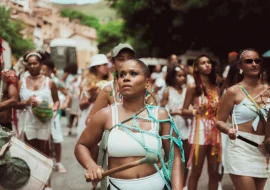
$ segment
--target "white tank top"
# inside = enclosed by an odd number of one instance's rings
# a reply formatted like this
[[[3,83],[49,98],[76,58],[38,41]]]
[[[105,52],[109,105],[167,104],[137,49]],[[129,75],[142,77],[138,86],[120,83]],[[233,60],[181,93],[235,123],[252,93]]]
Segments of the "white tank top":
[[[20,89],[20,96],[21,100],[25,101],[29,99],[30,97],[35,96],[37,97],[35,98],[39,101],[45,100],[49,102],[49,104],[53,105],[53,100],[51,94],[51,90],[49,86],[49,84],[50,78],[44,76],[44,79],[41,85],[39,90],[33,91],[34,90],[29,90],[26,85],[26,79],[27,77],[21,79],[22,81],[22,85]],[[51,122],[43,123],[37,118],[36,118],[32,112],[31,106],[27,106],[29,107],[26,107],[25,120],[25,126],[31,126],[35,128],[42,126],[46,127],[47,123],[50,124],[51,124]]]
[[[132,137],[117,126],[117,127],[113,128],[109,135],[108,142],[108,156],[111,157],[120,157],[141,156],[146,156],[146,152],[145,148],[141,145]],[[150,132],[154,134],[152,135],[145,133],[134,132],[133,135],[139,138],[144,138],[145,146],[150,149],[154,150],[156,152],[162,148],[157,145],[162,144],[158,142],[161,140],[156,138],[156,133],[158,133],[159,125],[159,123],[156,123],[152,121],[151,124],[151,129],[147,132]],[[111,104],[112,112],[112,124],[113,126],[119,123],[118,118],[118,109],[117,105],[113,104],[112,106]],[[157,118],[158,108],[154,109],[154,113],[155,118]]]

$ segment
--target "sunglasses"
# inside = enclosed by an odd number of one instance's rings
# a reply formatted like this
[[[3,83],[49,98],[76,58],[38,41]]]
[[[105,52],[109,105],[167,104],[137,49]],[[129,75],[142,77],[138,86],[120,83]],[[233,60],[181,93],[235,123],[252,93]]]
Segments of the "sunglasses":
[[[252,64],[254,62],[257,64],[261,64],[262,63],[262,59],[258,58],[254,59],[246,59],[243,61],[247,64]]]

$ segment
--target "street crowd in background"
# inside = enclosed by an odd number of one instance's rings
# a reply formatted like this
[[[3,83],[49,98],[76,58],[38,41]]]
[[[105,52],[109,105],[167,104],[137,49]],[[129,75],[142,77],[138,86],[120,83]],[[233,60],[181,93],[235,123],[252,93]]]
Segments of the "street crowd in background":
[[[262,190],[270,187],[267,181],[269,174],[269,148],[270,125],[267,120],[270,103],[270,95],[269,82],[267,76],[268,66],[264,64],[260,53],[254,49],[245,49],[239,52],[228,52],[228,64],[223,70],[207,55],[200,55],[190,64],[182,64],[177,55],[170,55],[165,66],[158,65],[149,66],[136,57],[136,51],[128,44],[121,43],[112,49],[110,56],[98,54],[91,58],[88,68],[78,69],[77,65],[67,65],[62,72],[57,69],[48,52],[27,52],[12,69],[3,69],[5,63],[1,60],[1,78],[0,125],[5,127],[15,132],[18,138],[54,160],[56,171],[63,173],[68,172],[61,161],[62,142],[65,136],[72,135],[72,128],[76,127],[76,134],[78,141],[75,148],[75,155],[78,161],[87,171],[84,178],[96,188],[98,182],[102,180],[105,170],[123,166],[139,159],[148,158],[147,163],[143,162],[127,170],[120,170],[116,173],[110,173],[107,181],[111,189],[138,189],[161,190],[165,188],[170,189],[183,189],[196,190],[206,157],[208,166],[209,184],[209,190],[222,190],[221,184],[223,173],[229,173],[235,190]],[[101,152],[98,148],[102,146],[103,136],[108,132],[106,151],[103,158],[107,159],[108,164],[100,163]],[[61,121],[63,114],[68,122],[68,126],[62,126]],[[45,190],[52,190],[51,178],[46,185]],[[68,127],[67,134],[62,133],[62,127]],[[153,164],[148,160],[154,159]]]

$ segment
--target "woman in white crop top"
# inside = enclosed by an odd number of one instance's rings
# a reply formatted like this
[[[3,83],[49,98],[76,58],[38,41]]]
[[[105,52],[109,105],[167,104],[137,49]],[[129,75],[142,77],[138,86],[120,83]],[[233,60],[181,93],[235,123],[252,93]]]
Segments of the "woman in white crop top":
[[[110,169],[144,158],[148,152],[157,153],[159,160],[154,166],[151,164],[144,164],[113,174],[109,176],[110,188],[113,190],[118,188],[122,190],[144,189],[145,190],[162,190],[167,182],[164,181],[164,177],[169,175],[171,186],[168,188],[179,189],[183,189],[183,172],[181,150],[182,152],[182,145],[178,131],[173,123],[167,121],[172,118],[165,109],[154,106],[145,105],[145,93],[150,81],[150,73],[148,68],[141,60],[130,60],[125,62],[119,72],[117,80],[120,92],[123,98],[123,104],[114,105],[103,109],[96,113],[91,119],[76,145],[75,150],[75,155],[80,164],[87,170],[86,179],[94,183],[102,179],[102,168],[96,162],[91,154],[93,148],[98,144],[102,137],[104,130],[110,130],[108,141],[108,168]],[[172,168],[171,173],[167,173],[162,164],[163,157],[161,157],[163,147],[165,155],[171,162],[169,164]],[[118,123],[129,118],[133,118],[130,121],[122,123]],[[175,132],[169,133],[173,128]],[[175,137],[174,141],[168,140]],[[159,137],[164,135],[164,139]],[[173,143],[178,141],[178,145]]]
[[[239,52],[237,59],[239,69],[237,73],[239,79],[237,84],[229,88],[221,100],[220,107],[217,118],[217,126],[220,131],[228,135],[229,139],[225,149],[225,160],[224,165],[225,169],[229,173],[236,190],[245,189],[263,190],[269,174],[269,158],[264,150],[263,144],[265,137],[267,115],[270,105],[270,91],[268,86],[261,83],[260,76],[262,69],[262,60],[258,52],[253,49],[245,49]],[[232,118],[232,127],[229,127],[226,122],[230,114]]]

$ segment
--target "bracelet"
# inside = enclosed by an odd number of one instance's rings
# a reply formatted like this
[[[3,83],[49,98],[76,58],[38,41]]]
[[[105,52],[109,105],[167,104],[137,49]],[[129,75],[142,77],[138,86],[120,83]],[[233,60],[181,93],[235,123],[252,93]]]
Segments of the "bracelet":
[[[192,115],[195,116],[197,111],[197,109],[193,109],[192,111]]]

